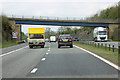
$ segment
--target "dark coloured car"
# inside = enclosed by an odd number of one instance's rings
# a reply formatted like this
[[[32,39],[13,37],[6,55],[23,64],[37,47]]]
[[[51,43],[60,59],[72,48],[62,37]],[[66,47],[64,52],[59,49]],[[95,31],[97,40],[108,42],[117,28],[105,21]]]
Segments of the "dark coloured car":
[[[79,39],[77,38],[73,38],[73,41],[79,41]]]
[[[73,48],[72,39],[73,38],[69,35],[60,35],[58,39],[58,48],[60,48],[62,46],[70,46],[70,48]]]

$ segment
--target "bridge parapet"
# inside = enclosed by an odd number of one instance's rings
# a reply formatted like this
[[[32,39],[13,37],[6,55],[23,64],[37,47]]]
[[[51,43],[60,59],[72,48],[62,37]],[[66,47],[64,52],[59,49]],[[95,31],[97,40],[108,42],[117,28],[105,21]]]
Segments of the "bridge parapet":
[[[93,22],[96,23],[109,23],[116,24],[117,23],[118,25],[118,20],[110,19],[89,19],[82,17],[83,18],[77,17],[79,18],[75,17],[54,17],[40,16],[39,17],[31,16],[33,17],[29,16],[19,16],[11,15],[13,16],[9,16],[7,17],[11,20],[27,20],[40,21],[44,21],[42,20],[47,21],[55,21],[68,22],[80,22],[93,23]]]

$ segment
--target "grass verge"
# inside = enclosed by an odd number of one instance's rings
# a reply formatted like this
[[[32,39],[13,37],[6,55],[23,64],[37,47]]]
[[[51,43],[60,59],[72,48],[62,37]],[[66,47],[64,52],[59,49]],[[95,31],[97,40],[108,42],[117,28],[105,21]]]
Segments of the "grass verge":
[[[89,45],[77,42],[73,42],[74,45],[81,47],[96,54],[114,63],[120,66],[120,54],[118,54],[118,49],[115,49],[113,53],[112,48],[111,48],[110,52],[109,49],[108,47],[105,51],[105,47],[103,45],[102,49],[100,45],[98,49],[98,46],[95,47],[95,45]]]
[[[16,42],[10,41],[2,43],[2,46],[0,48],[4,48],[12,46],[17,45]]]

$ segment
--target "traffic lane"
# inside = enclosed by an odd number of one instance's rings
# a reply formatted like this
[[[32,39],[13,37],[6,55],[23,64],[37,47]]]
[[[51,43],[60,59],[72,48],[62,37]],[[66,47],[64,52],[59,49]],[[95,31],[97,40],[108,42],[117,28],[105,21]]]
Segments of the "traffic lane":
[[[46,44],[45,48],[39,48],[29,49],[28,47],[23,49],[10,54],[2,57],[2,74],[3,78],[25,78],[25,76],[29,71],[30,70],[39,63],[41,59],[44,55],[47,50],[48,50],[48,45],[50,44]]]
[[[118,78],[118,70],[116,70],[116,69],[112,67],[100,60],[92,56],[86,52],[74,47],[75,48],[63,47],[59,49],[57,48],[57,44],[53,43],[51,43],[50,48],[51,46],[50,51],[48,55],[45,55],[46,60],[43,61],[38,64],[35,68],[39,69],[34,73],[32,74],[29,72],[27,76],[27,77],[40,78],[94,78],[92,77],[97,78]]]
[[[7,53],[14,50],[24,47],[28,45],[28,43],[24,43],[17,45],[6,48],[2,48],[2,54]]]

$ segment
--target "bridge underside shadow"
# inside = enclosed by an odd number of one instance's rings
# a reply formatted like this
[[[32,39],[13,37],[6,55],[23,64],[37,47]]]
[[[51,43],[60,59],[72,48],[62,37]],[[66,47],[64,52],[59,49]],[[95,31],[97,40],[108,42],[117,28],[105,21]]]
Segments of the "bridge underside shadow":
[[[107,23],[95,23],[81,22],[66,22],[52,21],[36,21],[22,20],[16,20],[16,24],[22,24],[35,25],[47,25],[60,26],[77,26],[90,27],[104,27],[108,28],[109,26],[109,24]]]

